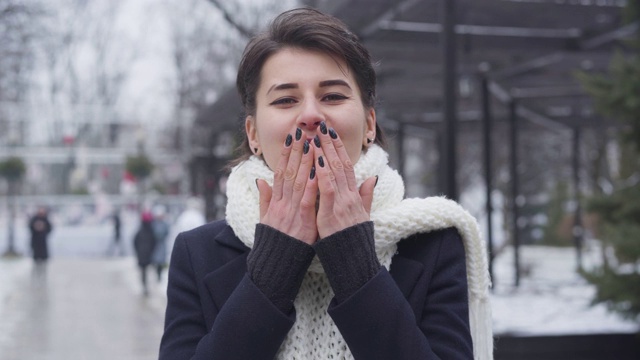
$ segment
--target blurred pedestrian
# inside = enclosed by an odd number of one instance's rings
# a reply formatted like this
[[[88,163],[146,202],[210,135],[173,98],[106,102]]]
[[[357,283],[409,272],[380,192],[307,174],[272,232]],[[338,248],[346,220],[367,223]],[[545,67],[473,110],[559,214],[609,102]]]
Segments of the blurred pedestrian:
[[[113,239],[108,249],[107,253],[112,256],[116,255],[116,252],[119,251],[120,255],[123,256],[125,255],[125,249],[123,244],[121,240],[121,221],[119,211],[117,208],[112,214],[111,219],[113,223]]]
[[[204,204],[202,200],[196,197],[192,197],[186,200],[185,208],[177,218],[170,230],[170,234],[168,238],[169,242],[166,247],[169,251],[168,257],[169,259],[173,248],[173,244],[178,234],[195,228],[205,224],[206,220],[204,214]]]
[[[29,227],[31,234],[31,244],[33,260],[37,263],[43,263],[49,258],[48,243],[48,236],[52,230],[52,225],[48,218],[48,210],[44,207],[39,207],[35,215],[29,220]]]
[[[156,270],[158,282],[162,281],[162,273],[167,264],[167,246],[166,241],[170,228],[169,224],[166,220],[166,212],[165,207],[161,205],[158,205],[153,208],[153,217],[152,226],[156,240],[156,242],[151,261]]]
[[[152,225],[153,216],[150,212],[146,211],[142,213],[140,227],[135,234],[133,242],[139,268],[141,277],[141,283],[143,288],[143,292],[145,296],[149,294],[147,280],[147,268],[151,263],[151,258],[155,247],[156,241]]]

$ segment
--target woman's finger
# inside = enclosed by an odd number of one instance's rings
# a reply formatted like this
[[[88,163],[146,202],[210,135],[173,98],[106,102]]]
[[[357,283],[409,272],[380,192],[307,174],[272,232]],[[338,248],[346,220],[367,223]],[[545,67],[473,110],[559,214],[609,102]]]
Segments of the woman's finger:
[[[318,184],[317,186],[318,178],[315,164],[312,166],[308,173],[308,179],[305,184],[305,187],[303,195],[300,201],[300,212],[302,213],[302,217],[305,218],[308,216],[315,225],[316,211],[316,205],[318,190]],[[317,235],[317,230],[314,230],[314,237],[316,233]],[[311,158],[313,162],[313,157],[311,157]],[[311,239],[314,241],[317,239]]]
[[[291,134],[288,134],[282,149],[280,158],[277,166],[274,172],[274,178],[272,192],[272,199],[277,201],[281,199],[283,195],[284,176],[292,149],[292,138]]]
[[[357,191],[357,184],[355,176],[354,165],[351,160],[348,154],[347,150],[338,134],[331,128],[329,131],[330,136],[333,140],[333,144],[336,152],[339,158],[343,165],[343,169],[345,177],[348,187],[350,191]],[[335,134],[335,137],[332,135]]]
[[[306,140],[302,138],[302,129],[297,128],[287,163],[283,175],[282,197],[291,199],[294,195],[295,183],[297,178],[302,158],[306,148],[308,151],[309,145]],[[306,180],[306,173],[305,175],[304,174]]]
[[[327,162],[324,151],[322,147],[317,147],[317,143],[315,149],[315,166],[317,181],[317,186],[321,196],[320,207],[333,206],[337,185],[333,171],[330,168]]]
[[[308,181],[310,180],[310,174],[311,170],[314,165],[314,150],[307,140],[303,141],[302,155],[294,182],[292,186],[291,200],[293,204],[299,204],[301,201],[306,190]]]
[[[345,166],[337,152],[336,146],[344,146],[333,128],[327,129],[326,125],[323,121],[320,126],[321,132],[320,130],[319,138],[323,152],[325,155],[324,159],[327,169],[331,171],[333,174],[337,185],[336,190],[338,193],[342,190],[348,189],[348,184],[345,173]]]

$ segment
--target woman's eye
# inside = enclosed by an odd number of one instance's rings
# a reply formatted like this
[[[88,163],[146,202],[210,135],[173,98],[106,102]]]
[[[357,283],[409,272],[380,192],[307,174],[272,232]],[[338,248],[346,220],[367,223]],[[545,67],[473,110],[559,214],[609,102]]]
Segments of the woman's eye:
[[[340,94],[328,94],[323,97],[323,100],[330,101],[339,101],[343,100],[348,99],[348,97],[344,95]]]
[[[295,103],[296,102],[295,99],[291,98],[280,98],[269,104],[272,105],[290,105]]]

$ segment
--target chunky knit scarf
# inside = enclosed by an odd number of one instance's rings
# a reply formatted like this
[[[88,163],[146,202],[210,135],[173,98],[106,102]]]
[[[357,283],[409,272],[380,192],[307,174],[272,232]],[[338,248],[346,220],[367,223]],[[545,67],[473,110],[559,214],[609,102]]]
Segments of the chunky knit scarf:
[[[404,184],[399,174],[388,166],[388,153],[374,144],[360,158],[355,166],[356,180],[359,185],[372,176],[379,176],[374,194],[370,219],[374,222],[376,254],[381,264],[389,269],[399,241],[414,234],[452,227],[457,227],[465,246],[469,299],[470,323],[475,360],[489,360],[493,358],[492,322],[488,291],[490,285],[485,244],[481,238],[476,220],[455,202],[441,197],[431,197],[424,199],[404,199]],[[294,304],[297,314],[296,322],[279,350],[278,359],[354,359],[348,347],[326,310],[334,292],[316,256],[308,270]],[[226,220],[243,243],[251,248],[254,242],[255,227],[259,220],[259,194],[254,181],[259,178],[265,180],[271,185],[273,181],[273,173],[259,156],[253,156],[233,169],[227,182],[227,197]]]

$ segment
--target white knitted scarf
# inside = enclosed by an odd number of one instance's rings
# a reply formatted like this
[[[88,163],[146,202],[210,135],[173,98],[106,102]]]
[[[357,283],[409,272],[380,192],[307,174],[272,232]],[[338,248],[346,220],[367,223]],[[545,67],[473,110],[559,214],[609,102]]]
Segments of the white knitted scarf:
[[[366,179],[378,175],[378,182],[375,188],[370,219],[374,222],[376,254],[381,264],[389,269],[399,241],[414,234],[452,227],[456,227],[463,239],[466,255],[471,335],[473,340],[474,356],[476,360],[493,360],[492,321],[488,290],[490,285],[485,243],[481,238],[476,219],[455,202],[442,197],[431,197],[424,199],[404,199],[404,183],[399,174],[388,166],[388,154],[380,147],[373,145],[363,153],[355,166],[356,181],[359,187]],[[277,359],[354,359],[348,347],[326,310],[333,295],[329,282],[316,256],[309,267],[294,303],[297,314],[296,321],[279,351]],[[259,156],[253,156],[232,170],[227,182],[227,195],[226,220],[240,240],[249,247],[253,247],[255,227],[259,220],[259,195],[255,182],[258,177],[273,185],[273,173]]]

